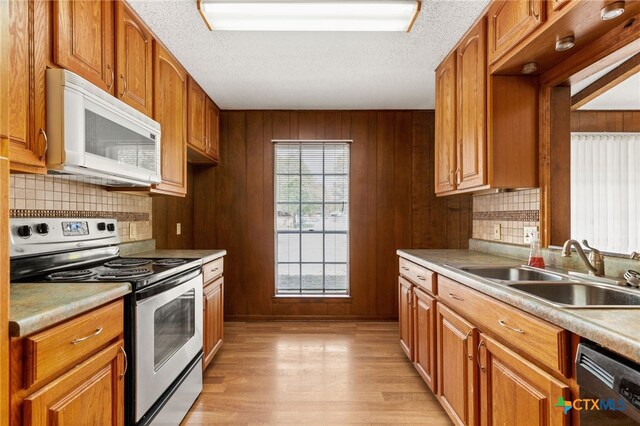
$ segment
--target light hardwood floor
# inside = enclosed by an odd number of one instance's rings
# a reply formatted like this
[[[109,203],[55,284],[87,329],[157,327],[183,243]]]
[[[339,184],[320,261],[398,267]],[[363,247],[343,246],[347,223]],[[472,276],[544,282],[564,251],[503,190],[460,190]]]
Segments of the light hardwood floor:
[[[397,323],[347,322],[279,322],[257,323],[227,322],[225,326],[224,345],[205,373],[203,392],[182,425],[239,424],[293,424],[297,425],[398,424],[451,425],[450,420],[403,353],[400,347]]]

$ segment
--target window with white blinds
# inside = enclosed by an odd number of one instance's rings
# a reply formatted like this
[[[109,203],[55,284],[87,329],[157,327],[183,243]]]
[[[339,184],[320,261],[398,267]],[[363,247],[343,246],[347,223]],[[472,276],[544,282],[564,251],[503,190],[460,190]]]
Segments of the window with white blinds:
[[[275,217],[276,247],[276,294],[285,295],[297,294],[304,295],[331,294],[346,295],[349,291],[349,172],[350,151],[348,143],[276,142],[274,146],[275,152]]]
[[[572,133],[571,140],[571,237],[579,240],[587,239],[592,246],[607,252],[627,254],[640,249],[640,133]]]

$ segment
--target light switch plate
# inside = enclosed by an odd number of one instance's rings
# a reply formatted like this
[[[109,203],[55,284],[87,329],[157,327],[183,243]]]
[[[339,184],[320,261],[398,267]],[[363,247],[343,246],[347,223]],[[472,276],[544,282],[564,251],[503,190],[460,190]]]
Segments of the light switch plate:
[[[177,223],[176,228],[176,235],[181,235],[181,223]]]
[[[137,237],[137,231],[135,222],[130,222],[129,227],[129,236],[130,240],[135,240]]]
[[[494,240],[501,240],[501,224],[494,224],[494,229],[493,236]]]
[[[538,232],[538,228],[537,226],[534,226],[530,227],[524,227],[524,243],[529,245],[532,241],[534,233]]]

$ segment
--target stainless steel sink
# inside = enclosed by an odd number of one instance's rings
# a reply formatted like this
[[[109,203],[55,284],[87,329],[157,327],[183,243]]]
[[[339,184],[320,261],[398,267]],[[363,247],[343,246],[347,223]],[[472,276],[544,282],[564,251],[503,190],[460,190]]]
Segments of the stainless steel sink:
[[[459,269],[471,274],[479,276],[484,278],[493,280],[518,282],[523,281],[532,281],[536,282],[545,281],[557,281],[568,280],[568,278],[557,274],[535,270],[525,267],[475,267],[460,267]]]
[[[509,284],[509,287],[516,289],[531,295],[560,306],[576,308],[640,308],[640,293],[636,290],[627,290],[610,287],[603,285],[581,283],[563,282],[549,282],[545,283],[515,283]]]

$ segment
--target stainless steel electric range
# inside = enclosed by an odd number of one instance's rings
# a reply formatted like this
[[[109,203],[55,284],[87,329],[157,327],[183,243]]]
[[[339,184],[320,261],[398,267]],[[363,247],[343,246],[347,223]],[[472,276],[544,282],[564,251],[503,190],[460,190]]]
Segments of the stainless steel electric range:
[[[132,292],[125,300],[125,348],[129,358],[129,368],[125,377],[125,425],[178,425],[202,390],[202,316],[203,312],[201,259],[164,259],[124,258],[119,256],[118,221],[111,219],[72,219],[30,218],[11,220],[10,230],[11,250],[11,284],[40,282],[55,286],[57,282],[105,282],[122,281],[131,283]]]

